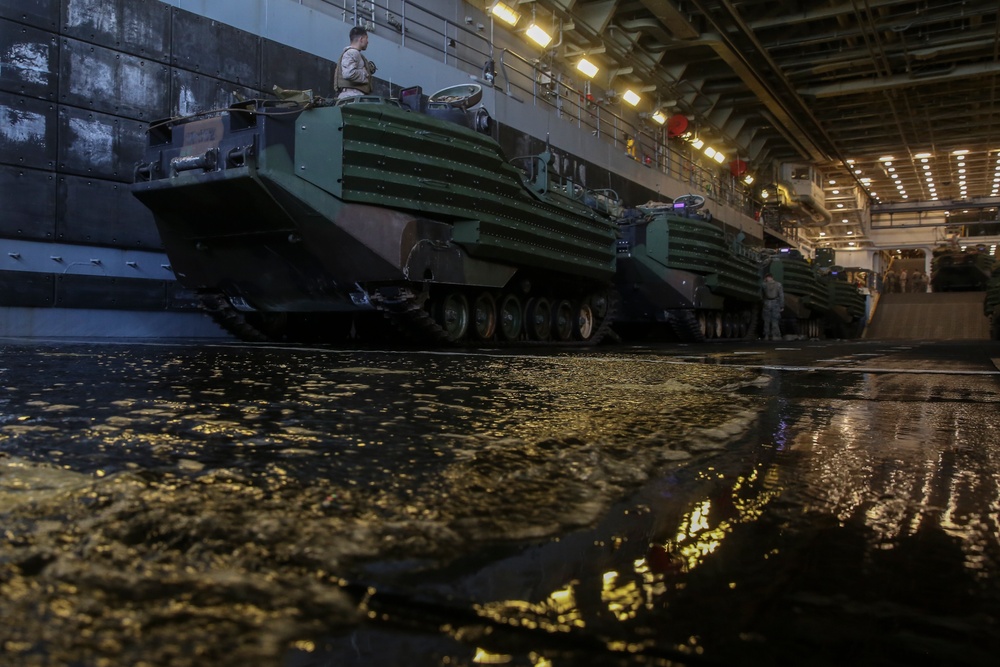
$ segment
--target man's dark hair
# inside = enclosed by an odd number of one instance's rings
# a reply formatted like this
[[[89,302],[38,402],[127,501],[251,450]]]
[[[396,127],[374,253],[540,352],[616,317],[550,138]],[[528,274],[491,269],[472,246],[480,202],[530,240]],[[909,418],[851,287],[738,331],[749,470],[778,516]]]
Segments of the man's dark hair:
[[[360,26],[354,26],[350,31],[349,35],[349,39],[353,42],[356,38],[367,35],[368,31],[364,27]]]

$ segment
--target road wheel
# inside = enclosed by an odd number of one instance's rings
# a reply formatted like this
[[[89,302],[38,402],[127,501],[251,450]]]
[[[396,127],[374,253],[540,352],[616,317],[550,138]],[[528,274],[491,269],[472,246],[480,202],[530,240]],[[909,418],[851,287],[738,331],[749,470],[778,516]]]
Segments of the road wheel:
[[[552,321],[552,317],[551,306],[548,300],[543,298],[534,298],[529,300],[526,308],[525,325],[529,338],[533,340],[544,341],[549,339],[551,333]]]
[[[574,323],[574,334],[576,338],[582,341],[586,341],[590,339],[594,332],[595,318],[592,310],[589,304],[585,301],[578,306],[576,320]]]
[[[561,300],[554,305],[552,314],[553,330],[556,340],[563,341],[567,341],[571,339],[574,331],[573,312],[572,304],[567,300]]]
[[[496,332],[498,318],[497,313],[496,302],[493,296],[488,292],[482,292],[476,298],[473,304],[472,313],[472,319],[475,336],[478,340],[485,341],[492,340]]]
[[[457,341],[462,339],[468,330],[469,322],[469,304],[465,296],[459,292],[449,292],[441,302],[438,315],[438,322],[442,327],[450,341]]]
[[[505,340],[512,341],[517,340],[520,335],[524,318],[520,299],[515,294],[507,294],[502,298],[499,309],[499,316],[500,334]]]

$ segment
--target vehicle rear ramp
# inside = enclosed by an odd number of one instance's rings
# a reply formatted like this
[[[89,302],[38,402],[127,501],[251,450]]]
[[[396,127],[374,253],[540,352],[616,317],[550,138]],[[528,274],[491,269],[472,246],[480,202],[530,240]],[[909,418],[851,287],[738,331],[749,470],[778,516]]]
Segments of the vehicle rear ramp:
[[[955,340],[962,339],[989,339],[989,321],[983,311],[985,292],[942,292],[938,293],[893,293],[881,295],[873,317],[863,336],[869,339]]]

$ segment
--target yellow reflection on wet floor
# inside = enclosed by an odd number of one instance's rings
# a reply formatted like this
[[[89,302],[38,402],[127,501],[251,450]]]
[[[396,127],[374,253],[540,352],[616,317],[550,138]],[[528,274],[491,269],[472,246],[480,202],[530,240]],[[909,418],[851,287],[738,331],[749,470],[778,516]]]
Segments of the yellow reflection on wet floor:
[[[574,581],[563,588],[550,593],[547,599],[534,603],[529,601],[515,600],[490,602],[473,606],[480,616],[509,625],[519,626],[530,629],[538,629],[550,632],[568,632],[575,628],[582,628],[586,625],[577,604],[574,588],[579,583]]]

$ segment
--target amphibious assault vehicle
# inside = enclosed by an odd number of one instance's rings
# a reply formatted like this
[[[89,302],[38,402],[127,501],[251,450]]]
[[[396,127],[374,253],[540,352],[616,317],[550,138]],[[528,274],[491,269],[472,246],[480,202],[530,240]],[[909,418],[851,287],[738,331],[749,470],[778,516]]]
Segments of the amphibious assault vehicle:
[[[764,265],[765,272],[769,272],[783,285],[785,294],[785,307],[781,325],[783,333],[808,338],[854,338],[860,336],[864,328],[867,311],[866,296],[848,279],[845,271],[837,266],[820,268],[806,260],[797,250],[785,248],[770,254]]]
[[[930,284],[934,292],[970,291],[980,291],[985,289],[990,277],[993,258],[983,247],[969,247],[963,248],[954,243],[949,243],[933,249]]]
[[[846,271],[841,266],[834,266],[821,273],[821,279],[827,285],[830,307],[825,324],[825,334],[830,337],[845,338],[854,338],[860,336],[866,323],[868,311],[866,294],[850,281]]]
[[[776,281],[782,283],[785,296],[785,308],[782,315],[781,330],[783,334],[812,338],[822,338],[826,329],[826,319],[831,309],[830,291],[815,267],[803,257],[801,253],[795,250],[784,248],[769,255],[764,263],[764,272],[770,272]]]
[[[984,313],[990,320],[990,337],[994,340],[1000,340],[1000,260],[992,265],[992,274],[986,286],[986,293],[984,301]]]
[[[478,104],[482,92],[475,84],[450,88],[426,98],[418,87],[404,90],[398,100],[368,95],[336,102],[312,98],[241,101],[223,112],[152,123],[146,159],[137,168],[133,194],[153,212],[167,255],[181,284],[196,291],[220,323],[242,339],[333,341],[361,335],[386,318],[406,332],[436,342],[542,341],[595,343],[607,334],[616,309],[615,274],[617,228],[608,194],[592,194],[573,182],[558,182],[550,175],[548,154],[528,157],[525,170],[511,165],[490,135],[491,118]]]
[[[635,216],[623,218],[618,250],[618,290],[623,300],[617,320],[633,329],[646,328],[649,323],[666,323],[681,341],[695,342],[719,338],[735,339],[756,337],[757,315],[762,296],[757,253],[743,246],[741,234],[727,240],[722,228],[701,211],[705,199],[697,195],[685,195],[670,203],[651,202],[637,208]]]

